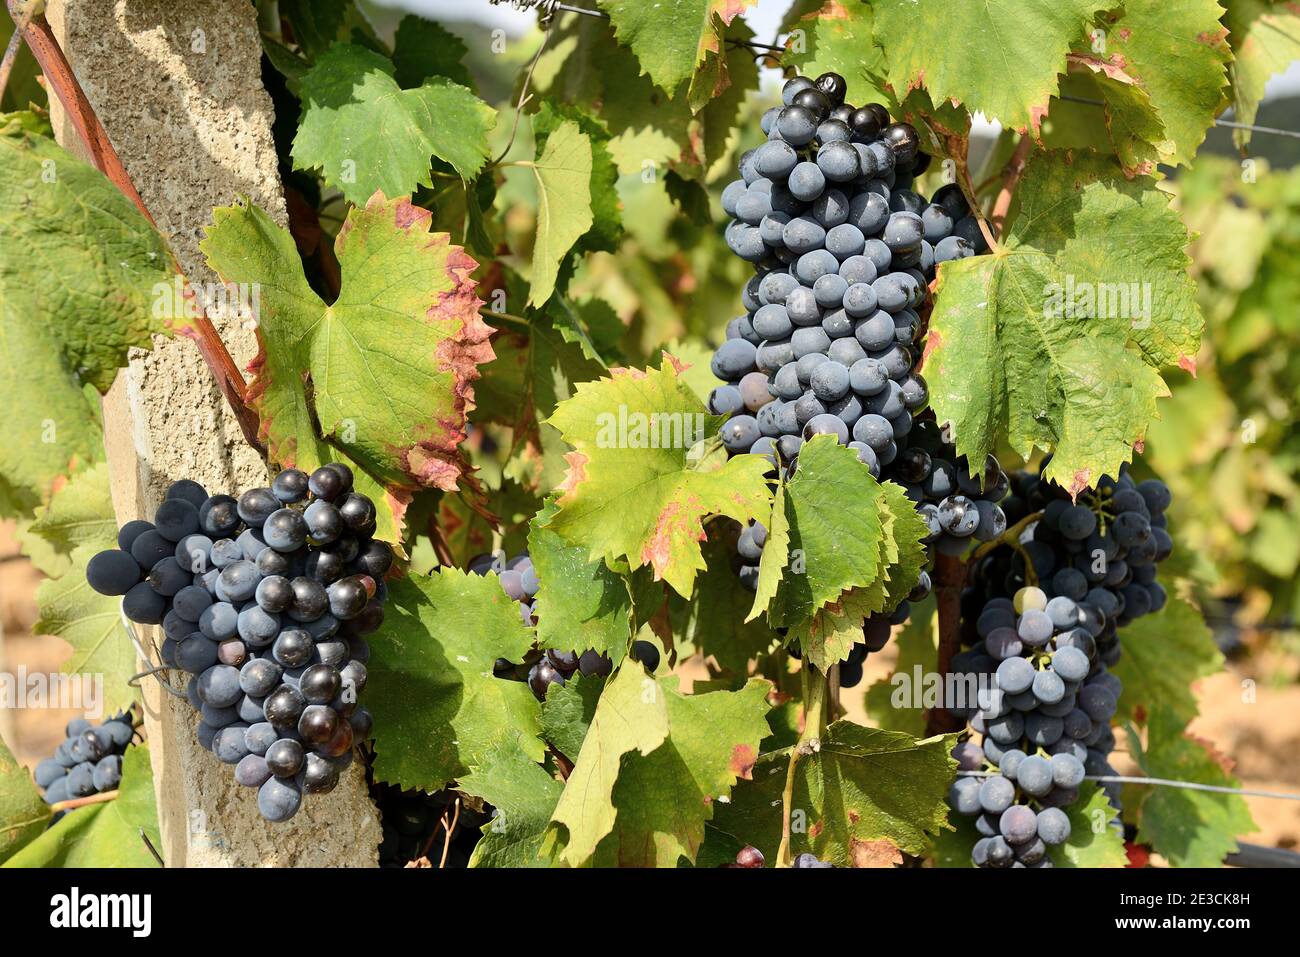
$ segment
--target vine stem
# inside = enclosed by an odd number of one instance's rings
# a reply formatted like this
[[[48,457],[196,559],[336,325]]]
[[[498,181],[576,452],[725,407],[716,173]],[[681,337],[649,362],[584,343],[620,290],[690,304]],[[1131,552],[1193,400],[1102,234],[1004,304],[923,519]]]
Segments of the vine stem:
[[[44,16],[40,14],[28,16],[32,6],[22,0],[7,0],[8,10],[15,23],[15,35],[21,34],[70,120],[93,165],[128,198],[156,230],[157,224],[139,194]],[[174,269],[181,277],[187,299],[192,301],[196,314],[191,323],[176,331],[194,342],[236,418],[247,443],[265,457],[267,450],[259,435],[260,427],[258,416],[245,400],[246,383],[172,251],[168,248]]]
[[[1027,134],[1021,137],[1012,156],[1004,170],[1003,184],[995,200],[990,220],[1000,233],[1020,179],[1023,174],[1029,154],[1032,148],[1032,140]]]
[[[960,647],[961,621],[961,593],[966,577],[966,564],[960,557],[939,552],[936,556],[934,582],[939,628],[939,637],[936,669],[939,675],[941,686],[945,686],[952,659]],[[959,731],[965,722],[950,713],[946,708],[939,707],[928,711],[926,719],[926,734],[931,735]]]
[[[53,803],[49,806],[52,812],[66,811],[90,805],[109,802],[117,798],[120,791],[114,790],[103,792],[88,796]]]
[[[813,754],[820,749],[820,739],[824,735],[826,726],[826,711],[830,701],[829,678],[819,672],[812,665],[805,663],[800,672],[803,697],[803,727],[798,741],[791,751],[782,798],[782,838],[778,849],[776,867],[792,867],[790,852],[791,824],[797,764],[801,757]]]

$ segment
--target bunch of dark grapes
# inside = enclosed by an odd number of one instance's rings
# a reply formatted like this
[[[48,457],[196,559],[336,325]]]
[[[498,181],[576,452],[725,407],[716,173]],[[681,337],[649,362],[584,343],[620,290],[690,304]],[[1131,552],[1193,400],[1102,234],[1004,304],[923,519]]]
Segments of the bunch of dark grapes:
[[[1030,473],[1015,476],[1016,494],[1005,500],[1010,516],[1029,520],[1019,542],[998,548],[975,564],[962,604],[973,646],[953,658],[952,671],[980,680],[981,688],[975,707],[949,709],[970,719],[970,730],[981,737],[960,743],[954,754],[962,771],[992,771],[988,777],[960,777],[952,788],[949,801],[958,813],[974,817],[980,836],[971,853],[975,864],[982,867],[1051,866],[1046,848],[1069,839],[1068,808],[1076,802],[1084,775],[1114,776],[1108,757],[1116,744],[1111,725],[1123,684],[1109,669],[1120,659],[1117,629],[1164,606],[1167,594],[1156,579],[1157,567],[1173,550],[1163,514],[1171,501],[1167,486],[1155,479],[1135,484],[1123,470],[1118,480],[1106,480],[1075,505],[1065,492]],[[1113,807],[1119,808],[1119,785],[1109,782],[1102,785]]]
[[[734,863],[719,865],[725,868],[758,869],[764,867],[765,859],[761,851],[751,845],[746,845],[737,853]],[[796,856],[791,865],[794,869],[827,868],[834,868],[833,864],[819,860],[815,855],[805,852]]]
[[[612,672],[612,660],[606,655],[590,649],[580,653],[558,649],[534,650],[520,664],[501,658],[494,663],[494,675],[509,680],[525,680],[538,700],[545,700],[547,688],[554,684],[562,685],[576,673],[586,677],[605,677]],[[480,575],[496,575],[505,593],[519,604],[521,617],[527,626],[536,627],[540,582],[530,557],[524,553],[506,561],[501,555],[483,554],[469,560],[469,572]],[[660,659],[659,649],[649,641],[638,640],[633,642],[630,654],[652,673],[657,669]]]
[[[757,271],[741,293],[746,314],[731,320],[711,367],[725,383],[709,395],[710,412],[730,416],[720,434],[729,454],[758,454],[787,469],[794,469],[804,440],[825,433],[854,449],[875,478],[904,484],[944,549],[1006,525],[994,502],[1006,493],[1006,478],[994,461],[973,479],[933,422],[919,419],[929,400],[920,371],[922,326],[920,316],[937,263],[987,252],[987,243],[958,185],[943,185],[928,201],[913,189],[913,179],[927,168],[931,157],[919,152],[917,131],[907,123],[893,123],[880,103],[857,108],[844,102],[845,81],[829,72],[814,80],[796,76],[784,85],[783,106],[767,111],[761,124],[769,142],[741,156],[740,177],[723,191],[728,246]],[[897,611],[867,620],[863,639],[840,669],[841,686],[851,687],[860,681],[863,658],[887,643],[891,625],[907,620],[906,602]],[[766,529],[752,523],[740,535],[741,580],[754,589]],[[923,571],[909,600],[921,600],[930,590],[929,575]]]
[[[381,626],[386,590],[382,580],[394,560],[390,546],[373,538],[377,516],[371,499],[352,490],[353,476],[348,466],[334,462],[310,474],[287,468],[266,488],[251,489],[239,497],[208,494],[197,482],[174,482],[151,522],[131,521],[118,532],[119,549],[98,553],[87,566],[87,580],[101,594],[123,596],[123,612],[136,623],[161,624],[165,637],[160,652],[164,665],[188,672],[187,698],[200,716],[198,741],[233,769],[238,783],[258,789],[258,809],[269,822],[287,821],[296,814],[304,794],[328,793],[352,760],[352,744],[370,736],[372,717],[357,701],[366,683],[369,648],[365,637]]]
[[[34,771],[35,782],[44,792],[45,801],[51,804],[115,790],[121,782],[122,757],[134,738],[135,730],[130,712],[122,712],[97,725],[83,718],[72,719],[65,728],[65,738],[56,749],[54,756],[39,763]]]

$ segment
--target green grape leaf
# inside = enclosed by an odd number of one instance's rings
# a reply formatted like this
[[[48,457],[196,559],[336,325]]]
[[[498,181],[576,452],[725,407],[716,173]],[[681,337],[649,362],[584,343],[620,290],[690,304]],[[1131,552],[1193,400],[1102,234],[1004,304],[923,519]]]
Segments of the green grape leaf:
[[[382,640],[373,642],[366,704],[375,717],[375,773],[380,780],[433,792],[476,765],[507,728],[521,735],[521,746],[534,761],[542,759],[538,702],[526,684],[493,677],[493,664],[498,657],[520,662],[533,645],[533,632],[522,623],[517,604],[507,596],[494,576],[470,575],[455,569],[441,569],[429,576],[391,581]]]
[[[576,760],[589,729],[606,682],[604,678],[575,676],[562,685],[552,684],[547,690],[546,700],[542,704],[541,726],[544,739],[569,760]]]
[[[149,751],[147,745],[134,745],[123,756],[122,779],[118,794],[114,800],[73,809],[4,863],[5,868],[151,868],[159,866],[145,843],[144,836],[157,848],[162,847]]]
[[[480,365],[492,359],[491,330],[480,318],[471,273],[477,265],[444,234],[427,232],[430,214],[403,199],[389,201],[377,195],[365,208],[352,208],[334,245],[342,273],[342,289],[333,304],[326,305],[307,284],[292,237],[257,207],[219,208],[201,246],[212,268],[227,282],[260,284],[259,353],[248,398],[261,417],[260,429],[275,462],[298,465],[342,451],[389,492],[363,488],[399,528],[409,493],[419,488],[454,489],[467,468],[460,450]]]
[[[585,547],[569,542],[546,525],[558,510],[552,501],[533,519],[528,538],[528,551],[542,585],[537,595],[538,642],[542,647],[581,653],[589,649],[606,654],[617,664],[625,654],[632,635],[632,599],[626,582],[602,561],[590,561]]]
[[[349,11],[352,5],[348,0],[281,0],[277,4],[277,12],[289,25],[294,40],[305,57],[312,60],[324,53],[337,41],[345,37]]]
[[[551,134],[564,128],[567,123],[575,123],[591,149],[591,167],[587,193],[590,199],[591,228],[577,239],[574,248],[584,251],[616,251],[623,232],[621,202],[616,187],[618,173],[609,149],[610,136],[606,124],[593,114],[573,106],[544,102],[532,119],[535,147],[539,154],[544,155]],[[572,131],[566,131],[566,136],[572,137]],[[572,201],[565,199],[565,206]]]
[[[848,653],[842,646],[855,619],[884,610],[913,587],[924,557],[920,541],[926,533],[923,524],[898,487],[876,481],[854,452],[828,436],[811,439],[801,451],[799,469],[785,486],[784,517],[789,530],[789,545],[783,549],[778,545],[775,561],[786,551],[786,561],[774,600],[768,607],[769,618],[776,627],[797,627],[813,642],[803,649],[821,671]],[[760,598],[767,593],[763,576],[776,573],[762,567],[767,562],[766,545],[760,569]],[[829,613],[819,621],[813,619],[825,608]],[[833,634],[839,637],[828,643],[824,638]]]
[[[929,854],[937,868],[975,868],[971,855],[972,847],[981,837],[975,826],[975,819],[950,810],[948,822],[949,828],[939,832],[933,839]]]
[[[1120,85],[1130,81],[1146,92],[1165,132],[1160,141],[1149,141],[1158,148],[1160,162],[1177,166],[1190,161],[1225,102],[1226,68],[1232,57],[1220,19],[1222,11],[1216,0],[1174,0],[1162,3],[1127,3],[1122,10],[1103,14],[1098,23],[1104,32],[1104,50],[1088,55],[1101,63],[1105,75],[1122,74]],[[1103,88],[1112,85],[1102,80]]]
[[[788,38],[784,62],[797,68],[803,76],[814,77],[826,72],[837,72],[847,81],[846,102],[857,104],[894,99],[889,90],[882,89],[875,79],[886,71],[885,54],[875,43],[873,31],[873,10],[871,6],[846,0],[827,0],[824,6],[806,13],[802,18],[791,23],[791,29],[803,30],[803,42],[797,49]]]
[[[791,811],[791,856],[810,851],[822,860],[842,866],[878,860],[882,849],[921,854],[934,836],[947,827],[946,795],[957,763],[948,756],[957,736],[945,735],[918,740],[902,733],[866,728],[844,720],[830,724],[818,750],[797,760]],[[782,799],[790,756],[788,749],[763,755],[754,768],[752,779],[734,789],[730,803],[717,808],[714,823],[717,828],[762,851],[769,863],[776,863],[784,819]]]
[[[735,17],[753,4],[756,0],[674,0],[670,3],[643,3],[636,0],[598,0],[599,5],[609,16],[617,38],[634,52],[644,73],[661,89],[671,96],[684,81],[691,80],[687,100],[694,111],[701,109],[708,100],[721,94],[730,82],[725,65],[723,41],[727,28]]]
[[[614,369],[609,378],[579,384],[573,397],[561,403],[548,421],[575,450],[567,455],[569,471],[549,527],[571,541],[588,546],[590,558],[614,562],[625,557],[633,569],[647,565],[682,596],[691,594],[696,573],[706,567],[699,544],[705,537],[703,522],[709,516],[725,515],[742,522],[765,511],[770,497],[765,478],[768,463],[756,456],[740,456],[708,471],[688,461],[689,447],[718,428],[718,418],[707,415],[702,404],[679,377],[675,362],[665,362],[662,368],[646,370]]]
[[[705,822],[714,815],[739,778],[748,777],[766,728],[768,682],[755,678],[737,692],[719,691],[689,696],[678,693],[676,677],[653,678],[640,665],[629,661],[606,683],[579,754],[553,816],[557,842],[562,828],[567,839],[558,856],[570,865],[675,866],[682,856],[692,861],[703,840]]]
[[[1269,78],[1285,71],[1300,55],[1300,10],[1288,0],[1220,0],[1226,11],[1223,20],[1228,29],[1228,39],[1235,56],[1228,70],[1233,85],[1231,93],[1236,122],[1254,124]],[[1243,148],[1250,142],[1251,130],[1235,130],[1234,135],[1238,146]]]
[[[339,189],[349,202],[361,206],[377,192],[392,196],[409,195],[418,186],[431,187],[430,155],[445,161],[467,182],[476,178],[488,157],[487,133],[495,124],[497,113],[467,89],[442,76],[430,76],[418,88],[403,90],[394,77],[394,64],[381,54],[353,44],[339,43],[323,54],[301,80],[302,114],[291,152],[296,170],[321,169],[326,183]]]
[[[770,607],[778,592],[786,569],[790,564],[790,545],[791,539],[790,512],[786,503],[787,497],[786,482],[782,481],[775,490],[772,511],[766,518],[767,537],[760,560],[758,582],[753,602],[745,620],[750,623]]]
[[[459,778],[458,788],[491,804],[495,809],[491,820],[483,825],[481,838],[471,854],[469,866],[476,868],[548,867],[539,856],[544,834],[564,787],[524,752],[517,737],[510,737],[494,743],[481,757],[470,773]]]
[[[445,77],[461,87],[473,89],[474,83],[463,61],[468,51],[464,42],[440,24],[416,15],[409,15],[402,18],[395,33],[393,47],[394,79],[403,90],[419,87],[430,77]]]
[[[0,331],[0,411],[9,452],[0,463],[0,510],[28,512],[47,498],[59,477],[103,457],[98,405],[94,391],[107,392],[131,347],[150,348],[152,334],[185,327],[156,314],[157,290],[171,291],[173,274],[170,255],[160,235],[108,179],[91,166],[71,156],[39,131],[44,124],[28,113],[0,116]]]
[[[712,657],[724,672],[740,676],[747,675],[749,661],[771,648],[779,636],[764,622],[744,619],[753,602],[753,593],[746,588],[734,569],[735,537],[723,535],[718,522],[710,526],[708,538],[702,547],[707,568],[696,578],[694,595],[690,601],[670,594],[669,607],[675,641],[688,640],[700,654]]]
[[[530,167],[535,177],[538,196],[537,231],[533,247],[531,286],[528,301],[529,305],[539,305],[546,302],[555,290],[561,261],[576,241],[593,226],[591,182],[593,161],[591,141],[575,121],[563,120],[545,137],[544,145],[539,143],[537,157]]]
[[[2,740],[0,740],[0,865],[5,862],[45,830],[51,818],[51,812],[27,769],[19,764]]]
[[[1224,659],[1199,611],[1181,598],[1170,594],[1165,607],[1158,612],[1135,620],[1119,631],[1119,638],[1123,653],[1118,664],[1111,669],[1125,684],[1116,721],[1139,720],[1139,715],[1157,708],[1178,717],[1185,724],[1197,715],[1198,709],[1192,685],[1197,679],[1221,672]]]
[[[891,677],[874,682],[866,691],[865,700],[867,714],[883,730],[902,732],[918,737],[925,733],[926,711],[923,707],[915,707],[911,695],[905,695],[903,689],[925,689],[924,681],[916,678],[935,673],[938,642],[938,619],[932,600],[922,605],[914,605],[908,622],[891,642],[897,650],[897,657]],[[907,685],[895,684],[901,678],[906,678]]]
[[[730,86],[694,113],[688,102],[689,80],[684,80],[671,95],[661,90],[644,74],[634,53],[616,41],[609,20],[557,11],[548,44],[533,73],[533,88],[550,102],[573,104],[583,108],[595,102],[611,138],[609,148],[620,173],[643,175],[647,168],[666,166],[689,180],[702,180],[705,171],[727,151],[729,138],[748,90],[757,88],[758,73],[750,49],[729,45],[722,53]],[[754,33],[737,17],[726,32],[726,39],[750,40]]]
[[[71,552],[72,566],[62,577],[43,581],[35,593],[39,616],[33,628],[34,634],[53,636],[61,639],[71,646],[72,654],[61,664],[60,671],[66,674],[92,675],[103,680],[103,706],[108,712],[128,708],[135,699],[134,690],[126,683],[137,671],[137,656],[123,622],[120,597],[104,596],[92,590],[85,577],[86,564],[100,549],[117,547],[112,538],[107,542],[79,545]]]
[[[1109,802],[1104,791],[1093,782],[1085,781],[1079,788],[1079,799],[1066,809],[1071,825],[1070,838],[1063,844],[1049,848],[1049,856],[1055,866],[1071,868],[1122,868],[1128,864],[1123,837],[1112,824],[1118,819],[1118,812]]]
[[[905,4],[875,5],[874,30],[877,43],[886,51],[888,82],[899,95],[923,85],[934,102],[953,99],[1023,133],[1037,130],[1057,85],[1057,75],[1065,72],[1070,46],[1086,34],[1095,14],[1109,7],[1105,0],[1063,0],[1048,4],[1026,4],[1017,0],[990,0],[977,4],[953,4],[945,0],[918,0]]]
[[[69,553],[78,545],[89,544],[101,549],[115,545],[118,530],[111,498],[107,463],[102,462],[77,473],[65,482],[60,482],[48,505],[37,507],[29,530],[43,539],[62,553]]]
[[[1193,370],[1203,322],[1188,273],[1187,232],[1163,194],[1146,178],[1124,179],[1112,163],[1084,154],[1053,152],[1031,158],[1013,204],[1000,248],[989,255],[941,265],[923,366],[937,418],[952,422],[959,452],[979,462],[1004,439],[1025,459],[1036,446],[1055,450],[1045,476],[1076,494],[1131,459],[1156,413],[1156,399],[1169,393],[1158,370],[1176,365]]]
[[[1226,855],[1237,850],[1236,836],[1258,829],[1242,796],[1172,787],[1152,786],[1138,809],[1138,841],[1149,845],[1176,867],[1220,867]],[[1145,750],[1130,729],[1130,749],[1143,773],[1148,776],[1227,787],[1239,787],[1239,781],[1228,771],[1229,763],[1208,744],[1186,733],[1183,718],[1167,709],[1156,707],[1149,712]]]

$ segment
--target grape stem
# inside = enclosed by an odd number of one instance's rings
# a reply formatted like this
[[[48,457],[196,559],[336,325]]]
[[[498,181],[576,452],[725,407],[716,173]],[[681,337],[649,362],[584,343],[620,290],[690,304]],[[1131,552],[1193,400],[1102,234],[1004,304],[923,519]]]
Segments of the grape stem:
[[[112,801],[118,797],[119,791],[115,789],[110,791],[103,792],[88,796],[57,802],[50,805],[51,811],[55,813],[62,811],[72,810],[80,807]]]
[[[972,555],[972,559],[978,559],[1002,545],[1010,545],[1023,555],[1023,551],[1018,547],[1021,534],[1033,523],[1039,520],[1042,516],[1042,510],[1027,515],[1014,525],[1006,529],[1003,534],[979,546]]]
[[[52,87],[75,130],[91,163],[131,201],[151,225],[157,225],[139,194],[43,14],[30,15],[29,5],[20,0],[6,0],[16,28],[37,60],[48,85]],[[173,251],[168,249],[174,269],[181,275],[186,294],[197,314],[190,322],[177,328],[177,333],[193,340],[239,424],[247,443],[264,457],[268,451],[260,436],[259,416],[245,401],[246,384],[241,373],[180,267]]]
[[[826,710],[829,703],[829,679],[809,663],[804,663],[800,670],[803,699],[803,725],[798,742],[791,750],[782,797],[782,837],[778,851],[776,867],[792,867],[790,851],[791,821],[797,764],[800,758],[817,752],[826,727]]]
[[[1024,171],[1027,159],[1033,144],[1032,138],[1025,134],[1020,140],[1012,156],[1004,170],[1003,184],[995,200],[991,216],[991,221],[1000,233],[1014,195],[1015,190]]]
[[[934,582],[939,630],[936,669],[941,681],[945,681],[951,667],[951,660],[960,648],[961,624],[961,594],[966,578],[966,564],[959,556],[940,553],[935,558]],[[946,708],[935,708],[928,712],[926,718],[926,735],[954,732],[964,726],[965,722],[953,715]]]

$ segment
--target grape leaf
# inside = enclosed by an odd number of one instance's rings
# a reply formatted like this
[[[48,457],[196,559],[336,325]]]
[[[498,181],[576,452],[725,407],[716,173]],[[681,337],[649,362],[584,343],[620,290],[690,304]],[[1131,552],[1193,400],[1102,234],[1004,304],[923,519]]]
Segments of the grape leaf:
[[[162,845],[159,827],[149,750],[144,744],[129,747],[123,757],[121,786],[114,800],[73,809],[2,865],[14,868],[150,868],[159,866],[141,836],[142,832],[156,848]]]
[[[562,830],[567,839],[558,856],[572,866],[592,862],[600,866],[675,866],[682,856],[692,861],[704,837],[704,825],[739,779],[747,777],[766,729],[768,681],[753,679],[737,692],[720,691],[688,696],[678,693],[676,677],[652,678],[639,664],[628,662],[607,682],[581,749],[553,817],[555,846]]]
[[[566,120],[559,123],[545,138],[544,146],[539,144],[537,158],[531,166],[536,181],[538,196],[537,230],[533,248],[531,286],[528,303],[535,306],[546,302],[554,291],[560,263],[571,247],[593,224],[591,185],[592,175],[592,149],[590,140],[575,121]]]
[[[103,706],[108,712],[128,708],[135,699],[134,690],[126,683],[137,670],[136,653],[123,624],[120,597],[104,596],[92,590],[85,577],[86,564],[99,550],[116,546],[111,539],[107,542],[79,545],[71,552],[72,566],[62,577],[43,581],[35,593],[39,617],[33,628],[34,634],[58,637],[72,646],[72,654],[59,666],[62,673],[72,675],[90,675],[102,679]]]
[[[894,697],[899,687],[895,679],[905,678],[909,684],[924,689],[923,683],[915,680],[919,666],[921,676],[934,673],[937,659],[938,619],[932,601],[913,607],[909,621],[893,640],[898,654],[891,677],[874,682],[866,691],[865,702],[867,713],[881,729],[919,736],[925,732],[926,713],[924,708],[912,707],[910,698],[901,706],[895,706]]]
[[[1048,114],[1041,128],[1041,141],[1049,148],[1074,148],[1093,149],[1101,153],[1114,152],[1126,175],[1151,174],[1161,157],[1175,152],[1176,145],[1166,134],[1164,125],[1147,90],[1117,68],[1110,67],[1095,57],[1072,54],[1072,61],[1096,72],[1075,72],[1061,78],[1060,98],[1053,97]]]
[[[1220,20],[1222,11],[1216,0],[1174,0],[1160,3],[1126,3],[1122,10],[1103,14],[1098,24],[1105,30],[1104,51],[1090,55],[1103,62],[1106,75],[1116,70],[1147,93],[1165,131],[1163,142],[1158,143],[1161,162],[1172,165],[1188,164],[1225,102],[1226,67],[1232,56]]]
[[[847,81],[846,101],[855,104],[892,99],[888,91],[881,89],[874,77],[883,74],[886,68],[884,51],[875,45],[873,30],[873,10],[871,6],[851,0],[827,0],[824,6],[807,13],[800,19],[791,23],[791,28],[803,31],[802,50],[796,47],[788,37],[784,62],[797,68],[802,75],[815,77],[825,72],[837,72]]]
[[[544,102],[532,119],[535,147],[539,154],[544,154],[551,134],[563,128],[566,123],[575,123],[591,149],[591,168],[587,193],[590,199],[591,228],[577,239],[574,248],[583,251],[616,251],[623,230],[621,203],[616,187],[618,173],[609,150],[610,135],[603,121],[590,112],[574,106]]]
[[[675,362],[665,362],[663,368],[647,370],[614,369],[609,378],[577,385],[575,396],[561,403],[549,420],[575,450],[566,456],[569,469],[555,515],[547,525],[567,539],[588,546],[591,559],[627,559],[633,568],[650,565],[657,580],[665,580],[681,595],[691,594],[696,572],[706,566],[698,543],[704,539],[703,520],[712,515],[725,515],[742,522],[764,511],[770,496],[764,475],[768,464],[759,457],[741,456],[708,471],[689,462],[686,455],[694,441],[717,430],[718,424],[679,377]]]
[[[1086,780],[1079,788],[1079,798],[1066,809],[1071,825],[1070,838],[1063,844],[1049,848],[1049,854],[1054,866],[1079,868],[1126,867],[1128,862],[1123,837],[1112,825],[1119,815],[1101,788],[1092,782]]]
[[[1300,55],[1300,10],[1288,0],[1220,0],[1226,11],[1223,20],[1229,31],[1228,39],[1235,56],[1229,68],[1232,85],[1231,93],[1236,121],[1253,125],[1268,81],[1274,75],[1284,72]],[[1251,130],[1234,130],[1237,146],[1243,148],[1250,142]]]
[[[116,543],[117,525],[110,493],[108,463],[101,462],[73,475],[70,479],[57,481],[54,493],[47,506],[38,506],[29,529],[64,554],[79,545],[90,544],[100,548],[112,547]]]
[[[321,437],[346,454],[389,490],[387,505],[398,526],[409,492],[421,487],[454,488],[467,467],[458,446],[463,439],[479,365],[491,360],[490,329],[479,317],[471,272],[477,265],[444,234],[426,232],[431,215],[404,199],[388,200],[377,194],[365,207],[351,210],[335,244],[343,278],[338,298],[327,306],[306,283],[292,237],[256,207],[219,208],[201,246],[214,270],[226,281],[260,284],[259,347],[248,398],[261,417],[261,433],[275,462],[295,463],[327,452]]]
[[[474,84],[468,69],[462,62],[468,51],[464,42],[440,24],[416,15],[406,15],[400,22],[394,35],[393,52],[394,78],[402,89],[418,88],[427,78],[438,76],[445,77],[461,87],[473,89]]]
[[[521,745],[532,760],[540,761],[543,751],[539,733],[539,704],[526,684],[493,677],[493,662],[500,657],[519,662],[533,646],[533,632],[522,623],[517,604],[506,595],[495,577],[470,575],[455,569],[441,569],[427,577],[401,579],[390,583],[383,638],[373,643],[366,704],[375,716],[376,755],[375,770],[378,779],[433,792],[479,763],[506,728],[521,735]]]
[[[41,132],[45,123],[26,113],[0,117],[0,321],[0,411],[9,452],[0,463],[0,512],[28,512],[47,498],[57,478],[103,456],[98,404],[94,391],[107,392],[131,347],[150,348],[152,333],[163,332],[168,323],[154,313],[156,286],[171,289],[171,258],[160,235],[104,175],[66,152]]]
[[[410,194],[419,186],[431,187],[430,154],[449,163],[466,182],[472,180],[483,167],[488,155],[487,133],[495,124],[496,112],[467,89],[442,76],[428,77],[419,88],[404,90],[396,82],[393,63],[381,54],[353,44],[339,43],[320,56],[301,81],[302,114],[291,151],[296,170],[321,169],[326,183],[339,189],[350,203],[363,204],[377,191],[395,196]]]
[[[693,111],[698,111],[713,97],[720,95],[730,83],[724,58],[723,39],[727,27],[736,16],[754,4],[755,0],[678,0],[647,4],[638,0],[598,0],[599,5],[609,16],[617,38],[634,52],[644,73],[648,74],[655,84],[670,95],[689,79],[688,101]]]
[[[838,444],[833,437],[814,437],[801,449],[799,469],[785,486],[783,499],[784,523],[789,529],[788,547],[777,544],[773,565],[787,554],[775,596],[768,608],[769,620],[777,627],[798,627],[811,642],[804,650],[820,670],[843,658],[848,648],[840,649],[854,618],[881,611],[913,586],[923,559],[924,526],[897,486],[877,482],[852,450]],[[751,616],[760,608],[757,601],[768,594],[771,585],[763,579],[777,573],[768,566],[767,546],[760,567],[760,587]],[[828,616],[814,623],[819,612],[831,605]],[[823,640],[833,634],[838,637],[829,643]]]
[[[27,769],[19,764],[2,740],[0,740],[0,865],[29,843],[47,827],[51,813]]]
[[[719,522],[709,527],[708,539],[702,547],[707,568],[696,578],[694,593],[690,601],[670,594],[669,605],[674,641],[689,641],[700,654],[712,657],[724,672],[741,676],[747,674],[749,661],[772,647],[778,636],[765,622],[744,619],[753,602],[753,593],[746,589],[733,566],[735,555],[735,536],[724,536]]]
[[[482,826],[483,837],[476,844],[469,861],[469,867],[543,867],[549,865],[538,856],[543,838],[563,786],[526,754],[517,737],[497,741],[482,756],[470,773],[459,778],[458,789],[481,798],[495,807],[493,818]]]
[[[563,684],[552,684],[547,690],[546,700],[542,703],[541,726],[544,739],[569,760],[576,760],[589,729],[606,682],[604,678],[575,676]]]
[[[601,561],[590,561],[585,547],[568,542],[546,524],[558,510],[552,501],[533,519],[528,538],[528,551],[542,584],[537,595],[538,642],[543,647],[580,653],[589,649],[608,654],[616,665],[624,655],[632,636],[632,602],[627,583]]]
[[[1148,844],[1176,867],[1220,867],[1226,855],[1237,850],[1236,836],[1258,829],[1241,795],[1200,791],[1182,788],[1153,786],[1140,803],[1137,840]],[[1228,770],[1227,762],[1204,743],[1185,732],[1182,717],[1165,708],[1154,707],[1149,714],[1145,750],[1130,729],[1130,748],[1141,770],[1147,776],[1236,788],[1240,783]]]
[[[557,11],[550,39],[533,73],[533,89],[552,102],[578,105],[599,104],[600,115],[611,137],[610,150],[620,172],[640,174],[664,164],[689,180],[703,179],[704,171],[727,151],[728,139],[748,91],[757,87],[757,69],[749,50],[739,45],[724,50],[727,75],[732,79],[729,87],[694,113],[688,103],[688,80],[669,94],[658,89],[648,76],[642,75],[636,56],[615,40],[610,23],[603,19]],[[726,32],[727,39],[750,39],[754,35],[738,17]]]
[[[1076,493],[1130,459],[1156,412],[1156,399],[1169,393],[1158,369],[1175,365],[1193,370],[1203,322],[1187,270],[1187,232],[1161,192],[1146,178],[1124,179],[1112,163],[1084,154],[1053,152],[1031,158],[1009,215],[1010,224],[994,254],[941,265],[923,366],[937,418],[952,422],[960,452],[979,462],[1004,439],[1026,459],[1036,446],[1056,450],[1045,476]]]
[[[1023,133],[1033,128],[1035,135],[1057,85],[1057,74],[1064,73],[1070,45],[1086,34],[1094,15],[1110,6],[1103,0],[1059,0],[1053,3],[1024,4],[1021,0],[987,0],[978,4],[954,4],[946,0],[918,0],[905,4],[882,4],[875,6],[874,30],[877,42],[886,52],[888,83],[899,95],[923,85],[934,102],[951,99]]]
[[[844,720],[831,723],[816,752],[802,757],[796,762],[791,821],[791,856],[806,852],[837,865],[852,865],[884,845],[918,855],[946,825],[946,794],[957,764],[948,756],[957,736],[945,735],[918,740],[907,734],[866,728]],[[763,852],[768,862],[775,863],[782,833],[783,815],[782,798],[791,751],[787,749],[762,755],[754,768],[752,779],[734,788],[731,802],[716,809],[714,826]]]
[[[1123,653],[1118,664],[1111,669],[1125,684],[1116,720],[1138,720],[1138,713],[1158,708],[1180,718],[1185,726],[1199,711],[1192,686],[1195,680],[1222,671],[1224,659],[1199,611],[1181,598],[1170,594],[1166,606],[1158,612],[1135,620],[1119,631],[1119,638]]]

